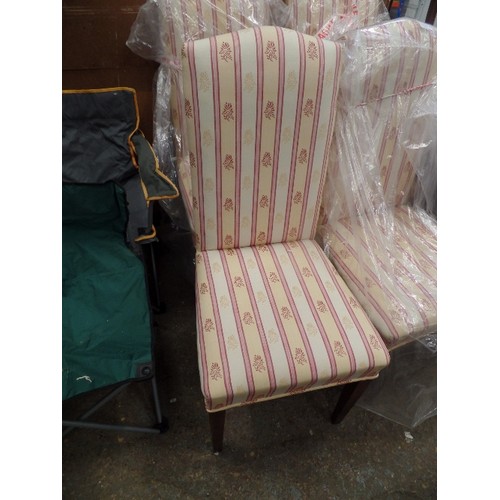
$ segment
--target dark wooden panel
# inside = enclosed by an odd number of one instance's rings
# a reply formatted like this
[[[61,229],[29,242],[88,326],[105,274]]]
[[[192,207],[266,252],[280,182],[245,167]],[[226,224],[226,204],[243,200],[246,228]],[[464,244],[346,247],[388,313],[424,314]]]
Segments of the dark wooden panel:
[[[122,86],[136,88],[141,118],[141,128],[148,139],[152,141],[152,131],[153,81],[157,66],[156,62],[146,60],[134,54],[126,45],[130,29],[144,0],[108,0],[104,3],[100,0],[65,0],[62,4],[62,89],[100,88]]]

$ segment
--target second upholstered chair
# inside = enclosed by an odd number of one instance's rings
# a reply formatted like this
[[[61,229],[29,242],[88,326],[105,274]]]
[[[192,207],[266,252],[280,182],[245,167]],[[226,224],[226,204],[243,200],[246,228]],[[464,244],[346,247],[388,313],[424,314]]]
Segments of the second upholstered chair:
[[[282,28],[264,27],[249,29],[187,43],[182,54],[185,117],[187,126],[186,149],[191,170],[196,260],[197,339],[201,387],[210,420],[214,452],[222,450],[225,409],[347,383],[333,417],[338,422],[352,405],[361,385],[356,382],[372,379],[389,363],[389,355],[379,335],[319,245],[314,241],[333,127],[341,57],[338,45]]]

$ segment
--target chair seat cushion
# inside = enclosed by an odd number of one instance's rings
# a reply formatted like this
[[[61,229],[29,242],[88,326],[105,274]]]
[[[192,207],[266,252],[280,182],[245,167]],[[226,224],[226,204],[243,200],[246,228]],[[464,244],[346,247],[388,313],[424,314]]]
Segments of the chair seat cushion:
[[[362,309],[316,242],[307,240],[233,249],[198,252],[196,258],[196,282],[198,347],[201,384],[207,411],[216,411],[235,406],[363,379],[376,378],[379,371],[389,363],[389,356],[382,340]]]
[[[374,227],[361,219],[345,218],[332,225],[323,226],[319,232],[323,240],[325,251],[378,330],[390,350],[414,339],[437,331],[437,242],[435,221],[429,217],[408,207],[399,207],[394,209],[393,228],[385,241],[382,237],[384,230],[380,227]]]

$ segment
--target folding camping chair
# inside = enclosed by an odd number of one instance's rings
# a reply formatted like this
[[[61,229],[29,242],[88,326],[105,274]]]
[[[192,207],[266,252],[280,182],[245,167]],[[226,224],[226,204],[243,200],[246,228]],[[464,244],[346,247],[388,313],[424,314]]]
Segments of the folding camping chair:
[[[152,201],[179,196],[175,185],[160,171],[151,147],[138,128],[139,118],[135,90],[127,88],[63,91],[63,113],[62,264],[63,283],[62,316],[63,333],[62,337],[63,401],[93,390],[110,387],[112,392],[76,420],[62,420],[67,432],[76,427],[151,432],[165,432],[169,426],[167,420],[162,416],[155,377],[152,326],[146,270],[142,258],[142,249],[156,241],[152,217]],[[157,423],[154,427],[128,426],[91,422],[87,419],[131,383],[151,379]],[[154,290],[159,297],[156,274],[153,268]]]

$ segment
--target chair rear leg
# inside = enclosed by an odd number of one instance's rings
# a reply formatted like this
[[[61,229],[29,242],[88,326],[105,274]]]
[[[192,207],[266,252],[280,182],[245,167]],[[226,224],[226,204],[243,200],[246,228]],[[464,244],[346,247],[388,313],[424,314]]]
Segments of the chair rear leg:
[[[362,381],[351,383],[344,386],[339,399],[331,417],[332,424],[340,424],[344,418],[352,408],[367,388],[371,380]]]
[[[223,447],[223,440],[225,419],[226,411],[224,410],[222,411],[209,413],[209,419],[212,441],[213,452],[218,453],[222,451]]]

